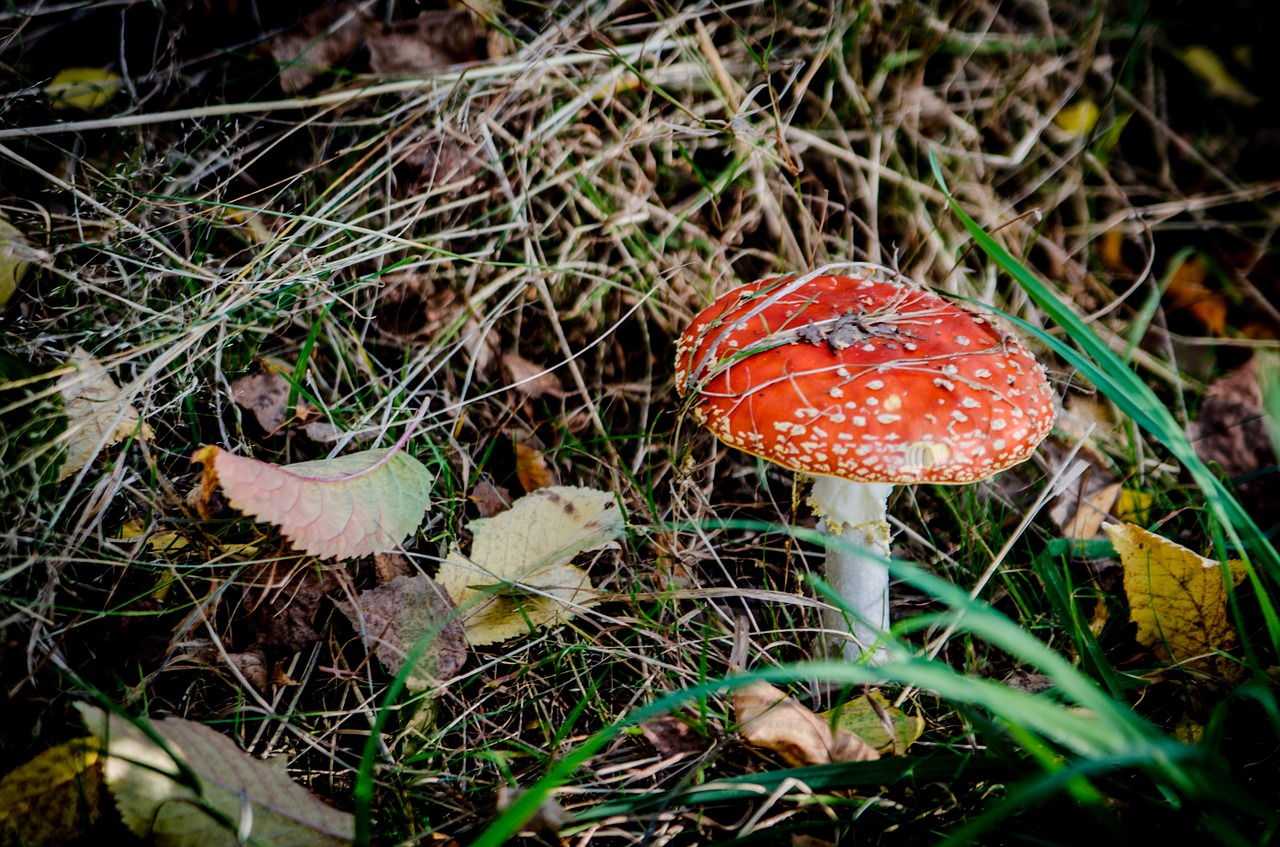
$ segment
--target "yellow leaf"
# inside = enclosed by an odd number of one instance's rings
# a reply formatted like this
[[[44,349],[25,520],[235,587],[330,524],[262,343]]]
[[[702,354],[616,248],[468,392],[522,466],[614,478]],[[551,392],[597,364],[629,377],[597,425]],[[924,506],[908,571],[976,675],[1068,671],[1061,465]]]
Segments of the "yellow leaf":
[[[1154,504],[1154,498],[1150,493],[1124,487],[1112,508],[1112,513],[1119,519],[1130,522],[1140,524],[1148,523],[1148,516]]]
[[[880,754],[868,743],[842,727],[833,727],[831,723],[772,685],[761,681],[755,681],[734,691],[732,697],[735,719],[740,725],[739,732],[746,743],[772,751],[788,764],[796,767],[842,762],[878,760]]]
[[[878,692],[873,691],[844,703],[833,717],[830,713],[823,713],[821,717],[833,719],[836,725],[852,733],[875,748],[882,755],[904,755],[910,747],[923,734],[924,720],[917,714],[908,715],[893,705]]]
[[[1137,642],[1151,648],[1159,659],[1209,671],[1230,678],[1238,674],[1238,664],[1214,651],[1229,651],[1236,643],[1237,637],[1228,615],[1227,595],[1221,564],[1132,524],[1105,527],[1122,562],[1124,589],[1130,606],[1130,620],[1137,624]],[[1233,584],[1238,584],[1245,574],[1238,562],[1230,562],[1229,569]]]
[[[33,247],[21,231],[0,214],[0,308],[7,304],[25,275],[31,260],[45,256],[44,252]]]
[[[122,81],[120,76],[105,68],[69,67],[60,71],[44,89],[53,109],[62,110],[73,108],[89,112],[95,111],[105,106],[120,89]]]
[[[1252,107],[1258,104],[1261,98],[1254,94],[1230,74],[1221,58],[1208,47],[1203,45],[1191,45],[1181,51],[1180,58],[1188,69],[1206,83],[1211,94],[1241,106]]]
[[[1054,116],[1054,123],[1062,130],[1070,135],[1078,137],[1087,135],[1094,127],[1099,116],[1099,109],[1092,100],[1087,98],[1062,109]]]
[[[60,472],[60,480],[73,475],[94,459],[102,449],[137,434],[142,440],[149,440],[154,436],[151,427],[142,421],[136,409],[126,402],[120,389],[105,368],[82,348],[76,347],[69,361],[78,370],[60,377],[57,385],[62,395],[69,426],[63,436],[67,449],[67,456]]]
[[[606,492],[570,487],[548,487],[516,500],[511,509],[490,518],[471,521],[468,526],[475,536],[469,557],[454,546],[438,571],[437,580],[464,614],[463,622],[468,641],[476,647],[528,634],[534,628],[561,624],[580,608],[598,602],[597,594],[586,572],[569,563],[579,553],[608,546],[622,534],[625,525],[614,496]]]
[[[92,740],[87,738],[73,741],[48,749],[4,776],[0,781],[0,844],[21,843],[45,845],[61,845],[73,841],[98,818],[102,772]]]

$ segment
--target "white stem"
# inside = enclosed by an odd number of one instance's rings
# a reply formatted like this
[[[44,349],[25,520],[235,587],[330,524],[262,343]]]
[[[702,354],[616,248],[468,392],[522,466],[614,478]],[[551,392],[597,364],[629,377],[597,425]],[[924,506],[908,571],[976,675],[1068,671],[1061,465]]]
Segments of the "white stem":
[[[890,530],[887,520],[887,501],[893,487],[889,484],[852,482],[829,476],[820,476],[813,485],[809,500],[823,519],[819,529],[867,551],[873,558],[861,554],[846,544],[828,546],[826,562],[826,580],[849,609],[848,621],[843,611],[832,611],[824,623],[830,629],[850,632],[854,640],[844,642],[843,656],[850,661],[862,660],[870,646],[889,628],[889,577],[887,568],[877,559],[889,557]],[[878,664],[888,659],[888,652],[882,649],[865,658],[868,664]]]

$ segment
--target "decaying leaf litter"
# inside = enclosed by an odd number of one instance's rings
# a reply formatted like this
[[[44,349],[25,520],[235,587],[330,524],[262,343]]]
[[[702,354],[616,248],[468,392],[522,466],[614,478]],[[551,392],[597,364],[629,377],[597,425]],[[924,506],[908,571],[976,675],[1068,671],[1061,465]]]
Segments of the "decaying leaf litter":
[[[660,812],[641,802],[707,779],[755,786],[745,832],[785,825],[820,841],[929,838],[980,819],[1004,789],[1039,772],[999,711],[974,711],[944,679],[848,691],[801,673],[765,705],[793,709],[773,746],[740,722],[732,695],[714,688],[614,736],[593,736],[671,692],[813,658],[823,602],[802,580],[822,551],[764,528],[814,525],[789,476],[719,450],[682,418],[671,388],[673,341],[697,311],[735,283],[842,261],[875,261],[1041,327],[1046,316],[974,249],[928,172],[932,152],[961,204],[1065,298],[1176,414],[1200,456],[1237,485],[1261,523],[1277,498],[1264,352],[1275,347],[1280,297],[1266,235],[1275,219],[1267,51],[1195,7],[1159,19],[1104,5],[1044,11],[959,6],[682,6],[676,13],[597,6],[385,11],[358,3],[172,8],[135,3],[122,15],[15,12],[23,37],[3,42],[15,78],[0,135],[0,288],[4,634],[0,668],[11,702],[0,768],[25,785],[21,763],[63,749],[49,787],[93,793],[70,744],[86,732],[71,703],[102,697],[130,714],[213,727],[250,755],[286,765],[291,779],[388,840],[474,839],[503,827],[555,763],[604,743],[585,770],[562,776],[555,826],[572,840],[707,840],[740,822],[737,806],[687,798]],[[1203,499],[1167,451],[1039,341],[1067,414],[1038,458],[973,491],[922,487],[893,501],[896,555],[942,576],[991,603],[1171,738],[1193,738],[1230,773],[1240,732],[1254,739],[1265,721],[1221,718],[1226,691],[1248,676],[1266,693],[1276,650],[1265,621],[1272,576],[1239,581]],[[911,628],[902,636],[967,677],[1070,700],[1068,681],[995,637]],[[552,517],[519,517],[572,490],[610,515],[586,547]],[[991,828],[1066,839],[1096,817],[1052,802]],[[1162,802],[1097,776],[1090,786],[1150,832],[1165,827]],[[1107,539],[1127,520],[1182,552],[1116,557]],[[52,844],[97,825],[85,814],[4,826]],[[894,618],[908,621],[945,608],[916,582],[896,584]],[[851,729],[882,758],[830,754]],[[1234,806],[1218,823],[1247,831],[1257,818]],[[840,777],[786,771],[837,759]],[[388,706],[382,696],[398,675],[410,693]],[[1183,808],[1210,808],[1220,797],[1191,792]],[[904,775],[948,772],[948,790]],[[215,827],[243,820],[213,802]],[[1188,628],[1183,597],[1202,598]],[[352,787],[372,776],[373,804]],[[502,626],[476,629],[494,607]]]

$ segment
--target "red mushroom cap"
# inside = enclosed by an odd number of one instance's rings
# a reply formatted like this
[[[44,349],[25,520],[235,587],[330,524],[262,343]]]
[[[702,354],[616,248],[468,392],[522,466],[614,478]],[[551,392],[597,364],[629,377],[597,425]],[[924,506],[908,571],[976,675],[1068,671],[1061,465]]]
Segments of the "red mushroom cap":
[[[725,443],[803,473],[835,476],[861,482],[914,482],[965,483],[983,479],[1028,458],[1054,424],[1054,400],[1043,369],[1017,339],[981,316],[922,289],[889,280],[890,272],[875,268],[863,277],[825,276],[760,280],[727,293],[701,313],[683,334],[677,348],[676,387],[682,396],[692,392],[694,417]]]

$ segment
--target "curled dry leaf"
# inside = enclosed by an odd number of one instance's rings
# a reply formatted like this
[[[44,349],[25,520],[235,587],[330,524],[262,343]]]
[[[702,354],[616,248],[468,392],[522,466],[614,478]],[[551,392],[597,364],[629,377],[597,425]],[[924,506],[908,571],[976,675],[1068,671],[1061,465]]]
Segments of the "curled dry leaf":
[[[150,724],[164,743],[163,747],[128,720],[86,704],[76,704],[105,761],[105,780],[126,826],[138,836],[151,838],[155,843],[175,847],[228,847],[246,843],[283,846],[334,847],[350,844],[355,833],[353,816],[330,807],[291,780],[283,770],[247,755],[228,738],[201,724],[175,717],[154,721]],[[191,784],[184,771],[198,777],[198,786]]]
[[[833,728],[829,722],[777,688],[762,681],[754,681],[734,690],[732,696],[735,719],[740,725],[739,732],[745,743],[769,750],[793,767],[843,762],[878,760],[879,754],[876,749],[844,728]]]
[[[239,407],[252,413],[263,430],[269,434],[274,434],[287,423],[286,415],[291,387],[288,381],[278,373],[271,372],[244,376],[231,383],[232,398]],[[318,411],[304,399],[298,398],[294,415],[301,419],[313,417]]]
[[[95,743],[89,737],[68,742],[48,749],[0,778],[0,843],[55,846],[73,842],[98,818],[102,776],[102,769]]]
[[[510,510],[488,519],[476,519],[467,526],[475,534],[470,557],[453,547],[436,578],[462,612],[468,642],[477,647],[530,633],[532,628],[557,625],[598,598],[586,572],[569,563],[578,553],[607,546],[621,536],[625,527],[622,515],[612,494],[583,488],[553,487],[539,490],[516,501]]]
[[[1159,659],[1211,671],[1229,679],[1240,677],[1240,665],[1217,651],[1228,651],[1237,644],[1236,632],[1230,620],[1222,564],[1130,523],[1105,527],[1123,565],[1124,589],[1130,608],[1130,618],[1137,626],[1137,641],[1152,650]],[[1231,562],[1228,569],[1234,585],[1243,579],[1244,571],[1239,562]]]
[[[149,440],[154,436],[151,427],[141,420],[139,413],[125,399],[120,389],[103,366],[82,348],[76,347],[69,361],[77,370],[60,378],[57,384],[63,399],[68,428],[64,436],[68,453],[60,473],[61,480],[76,473],[92,461],[101,449],[137,434],[142,439]]]
[[[219,484],[232,506],[255,518],[277,525],[296,548],[319,557],[351,558],[392,550],[420,526],[429,503],[432,476],[417,459],[393,448],[381,448],[332,458],[281,466],[235,455],[214,446],[204,446],[192,458],[205,466],[202,493]]]
[[[390,673],[399,674],[410,654],[424,637],[432,636],[432,641],[406,676],[406,682],[411,691],[426,690],[456,675],[466,661],[466,645],[462,625],[451,617],[455,607],[441,587],[429,577],[420,574],[415,576],[400,576],[385,585],[359,593],[355,604],[340,602],[336,604]]]

